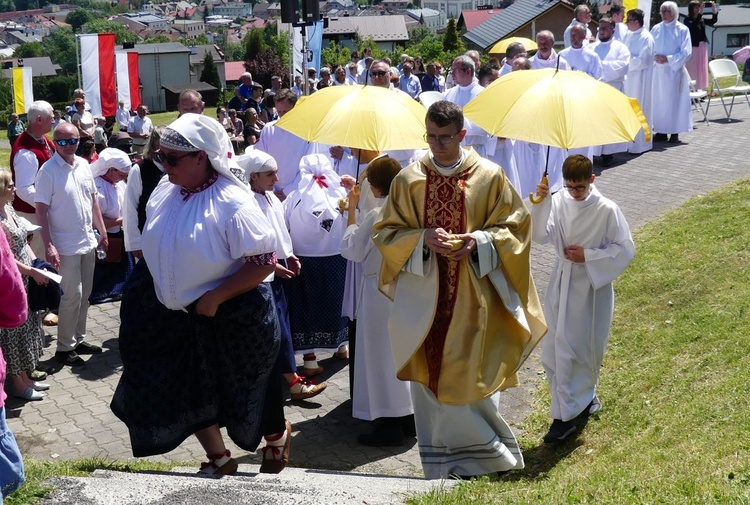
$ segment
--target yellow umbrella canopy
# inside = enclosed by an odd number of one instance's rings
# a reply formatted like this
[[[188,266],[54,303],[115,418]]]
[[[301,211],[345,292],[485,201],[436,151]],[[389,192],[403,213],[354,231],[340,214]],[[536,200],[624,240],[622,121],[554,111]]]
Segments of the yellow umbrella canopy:
[[[537,43],[533,40],[523,37],[511,37],[501,40],[491,47],[488,53],[491,54],[503,54],[507,52],[507,48],[510,44],[515,42],[519,42],[523,44],[526,51],[529,51],[538,49]]]
[[[608,85],[596,80],[584,73],[575,71],[557,71],[553,69],[543,69],[512,72],[496,80],[463,108],[465,116],[493,135],[558,147],[567,149],[632,141],[643,126],[649,136],[648,124],[641,122],[638,116],[640,110],[636,100],[635,107],[626,95]]]
[[[426,147],[424,139],[426,108],[404,93],[378,87],[357,85],[327,87],[299,101],[295,107],[278,121],[276,125],[310,142],[339,145],[374,151],[387,150],[412,149]]]

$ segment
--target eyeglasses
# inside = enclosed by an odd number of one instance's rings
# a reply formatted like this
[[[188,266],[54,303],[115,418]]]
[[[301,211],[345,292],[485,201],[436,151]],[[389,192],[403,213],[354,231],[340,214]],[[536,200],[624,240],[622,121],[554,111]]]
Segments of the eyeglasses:
[[[585,191],[588,187],[588,185],[578,185],[572,186],[568,185],[564,185],[564,189],[565,189],[570,192],[574,192],[579,193]]]
[[[64,147],[69,145],[73,146],[77,144],[80,140],[77,138],[73,138],[69,139],[58,139],[53,141],[59,146]]]
[[[425,141],[429,144],[434,144],[438,143],[443,146],[450,144],[451,142],[460,132],[450,136],[444,135],[446,136],[438,136],[430,134],[425,134],[423,137]]]
[[[156,150],[153,155],[154,161],[163,165],[167,165],[171,167],[175,167],[179,162],[182,159],[188,156],[195,156],[201,151],[194,151],[186,153],[180,156],[176,156],[171,154],[164,154],[161,150]]]
[[[388,72],[384,71],[373,71],[369,73],[370,77],[381,77],[385,76]]]

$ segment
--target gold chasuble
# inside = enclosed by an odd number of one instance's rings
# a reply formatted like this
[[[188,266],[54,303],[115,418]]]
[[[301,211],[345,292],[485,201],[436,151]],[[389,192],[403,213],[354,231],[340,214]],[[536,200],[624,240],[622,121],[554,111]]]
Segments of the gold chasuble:
[[[395,301],[388,326],[399,379],[418,382],[429,388],[440,402],[451,404],[471,404],[499,391],[518,385],[517,371],[546,331],[541,305],[530,273],[531,218],[521,199],[498,166],[478,156],[472,149],[468,149],[460,166],[449,176],[442,175],[435,169],[429,156],[401,171],[392,184],[389,197],[373,230],[373,239],[383,256],[380,282],[382,291]],[[421,247],[423,234],[426,228],[441,228],[453,233],[484,232],[470,258],[457,262]]]

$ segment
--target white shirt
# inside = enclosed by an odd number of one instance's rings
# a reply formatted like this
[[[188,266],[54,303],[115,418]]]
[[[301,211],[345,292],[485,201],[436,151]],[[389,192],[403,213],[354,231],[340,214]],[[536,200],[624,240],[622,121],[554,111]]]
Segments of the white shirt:
[[[169,182],[168,178],[163,178],[150,197],[147,208],[147,218],[142,239],[142,251],[153,277],[157,297],[168,309],[183,310],[208,291],[218,287],[245,264],[244,257],[275,252],[276,241],[272,230],[254,198],[248,198],[248,193],[223,176],[219,176],[216,182],[202,192],[191,194],[186,201],[180,193],[181,188]]]
[[[262,194],[253,191],[253,194],[261,210],[268,220],[276,236],[277,247],[276,251],[278,259],[286,259],[294,255],[291,237],[285,223],[283,204],[273,192],[266,192]]]
[[[39,161],[35,154],[31,151],[26,149],[20,149],[16,154],[14,158],[16,196],[33,207],[35,207],[35,181],[39,167]],[[43,146],[47,146],[46,141]]]
[[[605,42],[598,40],[590,46],[595,53],[599,56],[602,67],[602,71],[601,80],[611,85],[621,91],[623,91],[623,84],[627,75],[630,58],[630,52],[624,43],[612,38]]]
[[[151,134],[153,127],[151,120],[146,115],[142,118],[137,115],[130,119],[127,132],[130,134],[132,133],[139,134]],[[133,137],[133,145],[145,145],[149,139],[146,138]]]
[[[96,177],[95,182],[97,193],[97,201],[99,205],[102,216],[108,219],[116,219],[122,217],[126,190],[126,185],[125,181],[120,181],[114,185],[107,181],[102,177]],[[106,230],[110,233],[116,233],[120,231],[121,226],[114,226]]]
[[[456,85],[443,93],[443,99],[451,102],[463,107],[485,89],[474,80],[467,86]],[[464,120],[464,126],[467,132],[461,145],[466,146],[472,145],[476,147],[483,146],[487,142],[488,134],[482,129],[466,118]]]
[[[116,114],[116,120],[120,129],[126,129],[128,128],[131,116],[129,111],[118,107]]]
[[[570,38],[570,32],[573,26],[579,24],[583,24],[586,28],[586,36],[583,42],[584,47],[589,44],[589,40],[592,36],[592,33],[587,24],[579,21],[574,18],[568,27],[564,30],[564,45],[566,49],[572,46]]]
[[[263,128],[259,141],[255,144],[255,148],[272,156],[277,162],[278,170],[277,175],[279,179],[275,187],[288,195],[296,186],[292,186],[298,178],[300,161],[303,156],[313,153],[316,149],[314,145],[287,131],[275,127],[276,121],[271,121]]]
[[[76,156],[71,167],[59,154],[55,153],[52,158],[43,164],[37,175],[35,183],[36,189],[35,201],[49,206],[48,219],[52,242],[60,255],[70,256],[89,253],[97,244],[93,231],[93,200],[96,196],[97,191],[89,165],[83,158]]]

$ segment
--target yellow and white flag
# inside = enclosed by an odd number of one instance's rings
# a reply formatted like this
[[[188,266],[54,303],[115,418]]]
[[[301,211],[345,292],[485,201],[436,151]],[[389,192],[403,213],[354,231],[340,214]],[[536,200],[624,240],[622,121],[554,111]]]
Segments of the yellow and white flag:
[[[13,78],[13,92],[15,107],[16,114],[23,114],[27,113],[29,108],[33,102],[32,67],[15,67],[12,74]]]
[[[652,0],[624,0],[623,5],[626,15],[629,10],[638,8],[644,12],[644,26],[643,26],[646,30],[650,30],[650,20],[652,4]]]

